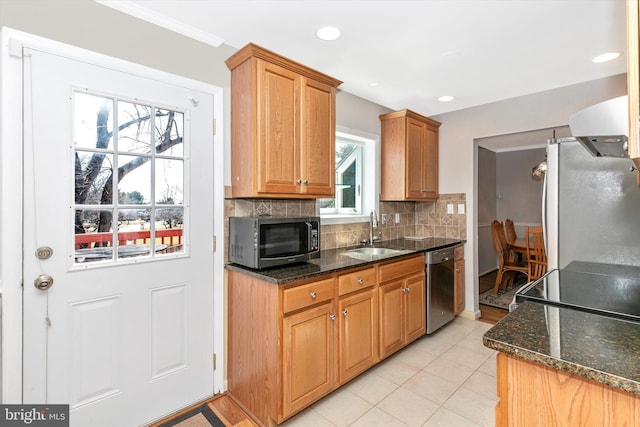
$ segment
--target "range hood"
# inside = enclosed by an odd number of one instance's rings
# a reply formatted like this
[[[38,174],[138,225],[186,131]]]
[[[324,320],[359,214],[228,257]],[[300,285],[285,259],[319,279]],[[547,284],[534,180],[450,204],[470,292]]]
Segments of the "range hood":
[[[569,123],[572,135],[594,156],[601,157],[629,157],[627,149],[628,129],[628,98],[626,95],[593,105],[570,116]]]

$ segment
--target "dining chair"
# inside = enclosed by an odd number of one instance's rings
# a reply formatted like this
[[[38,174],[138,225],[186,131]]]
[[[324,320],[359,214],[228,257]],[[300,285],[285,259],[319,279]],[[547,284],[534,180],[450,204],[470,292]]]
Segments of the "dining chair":
[[[517,236],[513,220],[509,219],[506,219],[504,224],[506,236],[506,238],[508,242],[512,242],[516,240]]]
[[[528,280],[531,281],[538,279],[547,272],[547,257],[544,242],[544,234],[542,225],[534,227],[526,227],[526,244],[528,256]]]
[[[494,287],[493,293],[497,294],[500,288],[503,284],[504,275],[510,275],[503,287],[513,286],[514,276],[520,273],[528,275],[529,269],[528,265],[525,263],[517,261],[509,249],[507,242],[503,223],[495,219],[491,224],[492,236],[495,248],[498,255],[499,265],[496,280]]]

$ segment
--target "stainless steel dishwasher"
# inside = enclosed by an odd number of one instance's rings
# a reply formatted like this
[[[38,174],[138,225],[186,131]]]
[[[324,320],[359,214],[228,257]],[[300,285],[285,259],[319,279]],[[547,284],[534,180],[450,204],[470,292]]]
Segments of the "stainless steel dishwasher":
[[[426,290],[426,302],[427,334],[432,333],[447,323],[454,319],[454,247],[427,252],[425,256]]]

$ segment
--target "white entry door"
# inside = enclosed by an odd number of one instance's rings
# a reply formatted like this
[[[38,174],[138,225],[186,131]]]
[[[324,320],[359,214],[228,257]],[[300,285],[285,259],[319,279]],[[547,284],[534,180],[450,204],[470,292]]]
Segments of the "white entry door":
[[[139,426],[213,394],[213,95],[162,81],[162,72],[154,79],[139,77],[135,71],[119,71],[27,48],[24,53],[24,265],[24,403],[70,404],[71,426]]]

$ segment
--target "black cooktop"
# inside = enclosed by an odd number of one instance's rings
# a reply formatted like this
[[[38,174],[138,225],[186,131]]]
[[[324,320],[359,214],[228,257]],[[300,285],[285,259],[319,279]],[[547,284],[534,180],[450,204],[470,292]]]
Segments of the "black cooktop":
[[[605,264],[574,261],[563,269],[550,271],[545,276],[522,289],[516,295],[516,302],[521,302],[527,300],[577,309],[640,322],[640,267],[623,265]]]

